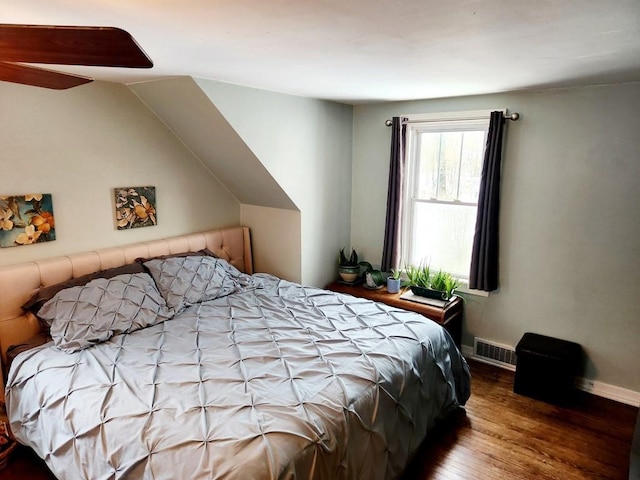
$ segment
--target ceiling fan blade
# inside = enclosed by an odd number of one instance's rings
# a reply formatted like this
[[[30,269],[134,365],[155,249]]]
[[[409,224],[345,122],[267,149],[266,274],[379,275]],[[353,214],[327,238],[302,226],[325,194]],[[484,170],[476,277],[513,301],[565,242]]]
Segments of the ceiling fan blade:
[[[112,27],[33,25],[0,24],[0,60],[7,62],[116,67],[141,68],[151,68],[154,64],[131,35],[124,30]]]
[[[4,81],[59,90],[67,89],[94,81],[90,78],[35,67],[7,62],[0,62],[0,81]]]

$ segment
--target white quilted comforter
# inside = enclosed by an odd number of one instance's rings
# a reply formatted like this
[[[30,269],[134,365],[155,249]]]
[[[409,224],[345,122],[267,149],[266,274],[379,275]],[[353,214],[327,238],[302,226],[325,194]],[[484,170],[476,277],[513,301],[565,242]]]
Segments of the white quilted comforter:
[[[262,274],[263,287],[191,305],[172,319],[129,333],[117,334],[107,341],[70,354],[50,344],[20,354],[13,363],[6,393],[12,430],[19,441],[34,448],[59,479],[357,479],[396,479],[435,422],[467,401],[469,394],[469,369],[444,329],[419,315],[362,299],[302,286]]]

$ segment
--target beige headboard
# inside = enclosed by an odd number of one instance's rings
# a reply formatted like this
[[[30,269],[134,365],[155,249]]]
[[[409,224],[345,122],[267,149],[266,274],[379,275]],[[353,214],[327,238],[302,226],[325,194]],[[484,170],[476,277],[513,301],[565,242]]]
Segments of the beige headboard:
[[[184,235],[163,239],[109,248],[0,267],[0,348],[2,363],[6,364],[6,352],[7,348],[36,334],[40,330],[37,320],[32,314],[26,315],[21,307],[37,289],[90,273],[134,262],[136,258],[147,257],[200,250],[206,248],[228,261],[245,273],[253,273],[253,266],[248,227],[233,227],[228,228]],[[0,374],[0,399],[4,398],[4,386]]]

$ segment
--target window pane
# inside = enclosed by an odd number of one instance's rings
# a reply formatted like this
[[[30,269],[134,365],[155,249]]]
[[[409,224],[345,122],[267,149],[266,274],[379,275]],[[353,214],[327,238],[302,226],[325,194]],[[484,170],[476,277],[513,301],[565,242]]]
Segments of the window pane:
[[[462,132],[446,132],[441,134],[442,138],[440,158],[440,164],[438,182],[438,189],[437,200],[450,201],[457,199],[461,147],[462,145]]]
[[[419,150],[417,157],[418,163],[415,171],[418,176],[416,198],[423,199],[437,199],[441,201],[450,201],[459,200],[464,202],[477,203],[480,182],[485,138],[485,131],[479,131],[429,132],[421,132],[416,146]]]
[[[468,278],[475,225],[477,207],[472,206],[436,204],[417,202],[415,206],[411,257],[409,262],[417,265],[423,261],[429,263],[432,268],[444,270],[463,278]]]
[[[418,160],[417,171],[418,178],[417,187],[417,198],[426,199],[436,198],[437,193],[438,175],[438,162],[440,154],[441,134],[438,132],[428,132],[419,134],[419,140],[418,145],[419,151],[417,156]]]
[[[483,160],[485,137],[485,131],[469,131],[464,133],[462,144],[462,151],[459,192],[458,200],[465,202],[477,203],[479,191]]]

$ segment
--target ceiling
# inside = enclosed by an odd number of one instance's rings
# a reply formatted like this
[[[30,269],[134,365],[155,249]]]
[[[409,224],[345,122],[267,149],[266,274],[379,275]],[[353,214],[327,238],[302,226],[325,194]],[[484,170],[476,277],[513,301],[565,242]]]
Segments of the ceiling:
[[[640,0],[403,0],[108,0],[25,0],[3,3],[1,23],[117,26],[129,31],[155,63],[151,70],[55,66],[59,70],[127,84],[154,79],[188,75],[290,94],[353,103],[445,97],[518,90],[640,81]]]

